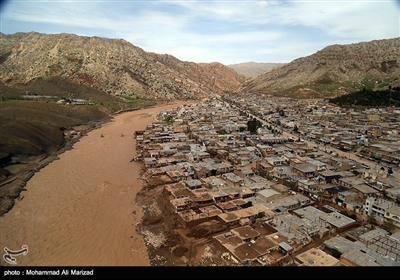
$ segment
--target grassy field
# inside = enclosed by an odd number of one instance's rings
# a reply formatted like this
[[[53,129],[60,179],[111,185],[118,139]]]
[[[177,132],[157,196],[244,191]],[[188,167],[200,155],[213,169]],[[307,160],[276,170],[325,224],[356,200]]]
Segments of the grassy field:
[[[18,87],[9,87],[0,82],[0,168],[8,165],[11,157],[20,157],[45,155],[61,148],[65,143],[63,131],[78,125],[89,125],[107,120],[116,112],[123,110],[136,109],[152,106],[156,104],[156,100],[146,96],[136,97],[117,97],[98,90],[83,86],[73,84],[59,78],[51,78],[47,79],[39,79],[29,84]],[[85,99],[93,105],[86,105],[56,104],[59,99]],[[37,98],[29,100],[24,99],[23,95],[37,96],[51,96],[54,98]]]
[[[75,106],[71,105],[66,106],[50,102],[16,100],[0,101],[0,154],[11,154],[15,156],[32,156],[50,152],[61,147],[64,143],[64,137],[63,130],[67,129],[73,126],[97,122],[108,117],[109,113],[98,106],[86,105]]]

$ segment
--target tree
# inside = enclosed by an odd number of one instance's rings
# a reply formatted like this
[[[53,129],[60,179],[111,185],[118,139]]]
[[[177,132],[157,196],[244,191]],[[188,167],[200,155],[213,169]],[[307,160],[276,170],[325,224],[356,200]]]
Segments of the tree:
[[[251,119],[253,120],[247,122],[247,127],[250,133],[255,134],[258,128],[262,126],[262,123],[258,120],[255,118]]]
[[[256,217],[259,219],[264,217],[265,215],[265,213],[263,212],[259,212]]]
[[[229,134],[225,131],[227,130],[222,129],[220,130],[218,130],[217,133],[221,135]]]
[[[166,123],[171,124],[174,122],[173,117],[171,116],[167,116],[164,120]]]

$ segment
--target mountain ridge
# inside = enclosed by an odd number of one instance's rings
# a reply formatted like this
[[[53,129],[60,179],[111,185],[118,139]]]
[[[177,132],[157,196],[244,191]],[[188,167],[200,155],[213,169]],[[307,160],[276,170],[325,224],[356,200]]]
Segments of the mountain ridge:
[[[231,68],[217,62],[200,64],[180,60],[168,54],[162,55],[146,51],[122,39],[111,39],[94,36],[90,37],[66,33],[56,34],[44,34],[35,32],[19,33],[8,35],[1,33],[0,47],[3,50],[0,57],[0,79],[5,85],[22,88],[40,78],[60,77],[72,83],[83,85],[103,91],[113,95],[148,96],[162,100],[199,99],[210,96],[221,94],[226,90],[237,90],[246,77],[239,74]]]
[[[127,96],[131,98],[150,98],[158,101],[179,100],[198,100],[222,95],[226,92],[251,93],[257,92],[297,98],[332,98],[363,89],[381,89],[390,86],[397,86],[400,82],[400,37],[396,38],[379,40],[342,45],[336,44],[328,46],[308,56],[298,58],[288,63],[281,64],[250,62],[227,65],[218,62],[206,63],[198,63],[187,61],[182,61],[171,55],[147,52],[123,39],[113,39],[94,36],[90,37],[66,33],[55,34],[29,33],[18,32],[14,34],[0,34],[0,81],[9,89],[16,88],[20,91],[39,92],[47,86],[36,86],[44,81],[64,80],[63,84],[77,85],[114,96]],[[241,71],[258,68],[256,76],[251,77]],[[264,71],[259,67],[272,67]],[[69,91],[68,87],[62,91]]]
[[[276,95],[301,98],[304,97],[310,98],[331,97],[339,96],[363,89],[386,89],[389,85],[396,86],[400,83],[400,37],[390,39],[376,40],[365,42],[342,45],[337,44],[328,46],[309,56],[298,58],[289,63],[283,65],[266,72],[244,82],[238,92],[244,93],[249,92],[261,92]]]
[[[254,77],[258,75],[285,64],[286,63],[275,63],[263,62],[259,62],[249,61],[251,62],[246,62],[234,64],[230,64],[226,66],[233,68],[237,73],[242,74],[248,77]]]

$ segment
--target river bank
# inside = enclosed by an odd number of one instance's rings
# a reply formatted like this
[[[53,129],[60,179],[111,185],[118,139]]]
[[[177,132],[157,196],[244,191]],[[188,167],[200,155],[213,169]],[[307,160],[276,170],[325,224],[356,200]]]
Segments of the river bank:
[[[140,180],[141,164],[130,160],[136,155],[135,142],[133,135],[136,130],[142,130],[154,120],[155,115],[162,110],[176,108],[180,104],[169,104],[163,106],[122,113],[114,116],[113,120],[89,131],[70,148],[48,162],[44,161],[40,169],[29,176],[25,186],[21,185],[23,189],[23,199],[16,199],[13,207],[0,218],[2,230],[1,235],[1,246],[14,250],[20,249],[22,245],[27,245],[30,251],[27,255],[17,257],[18,265],[95,265],[150,266],[149,256],[141,235],[135,230],[142,218],[142,209],[135,201],[136,194],[143,188]],[[2,260],[2,265],[9,265]]]
[[[15,163],[7,167],[10,171],[7,176],[3,175],[4,176],[0,182],[0,216],[2,216],[12,209],[15,203],[15,200],[22,200],[24,197],[22,192],[26,190],[25,187],[27,182],[33,177],[36,172],[38,172],[52,162],[59,159],[58,156],[68,150],[72,149],[74,144],[79,141],[81,137],[85,136],[89,132],[99,128],[104,124],[110,121],[111,117],[96,122],[92,122],[86,125],[81,125],[73,127],[69,130],[64,132],[65,143],[61,148],[50,153],[37,156],[23,157],[18,158]]]

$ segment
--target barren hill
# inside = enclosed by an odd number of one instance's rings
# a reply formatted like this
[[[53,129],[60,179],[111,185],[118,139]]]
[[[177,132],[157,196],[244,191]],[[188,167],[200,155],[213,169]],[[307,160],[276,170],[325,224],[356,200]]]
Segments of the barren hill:
[[[148,52],[122,39],[113,39],[79,36],[72,34],[54,34],[50,35],[33,32],[8,35],[0,33],[0,79],[7,87],[17,87],[23,89],[38,80],[46,80],[54,78],[61,78],[66,83],[78,85],[85,85],[96,90],[113,95],[121,95],[135,97],[141,97],[146,96],[161,100],[175,100],[198,99],[213,96],[228,91],[235,91],[245,79],[244,75],[240,75],[232,69],[217,62],[208,64],[197,64],[193,62],[181,61],[170,55],[164,55]]]
[[[258,75],[268,71],[279,66],[283,65],[283,63],[271,63],[251,62],[247,62],[243,63],[234,64],[226,65],[234,69],[237,73],[242,74],[248,77],[254,77]]]
[[[237,92],[258,92],[298,98],[323,97],[333,97],[356,91],[364,88],[369,89],[383,89],[388,87],[389,85],[396,86],[400,84],[400,37],[398,38],[380,40],[344,45],[331,45],[309,56],[300,58],[264,73],[243,83],[241,89]]]

